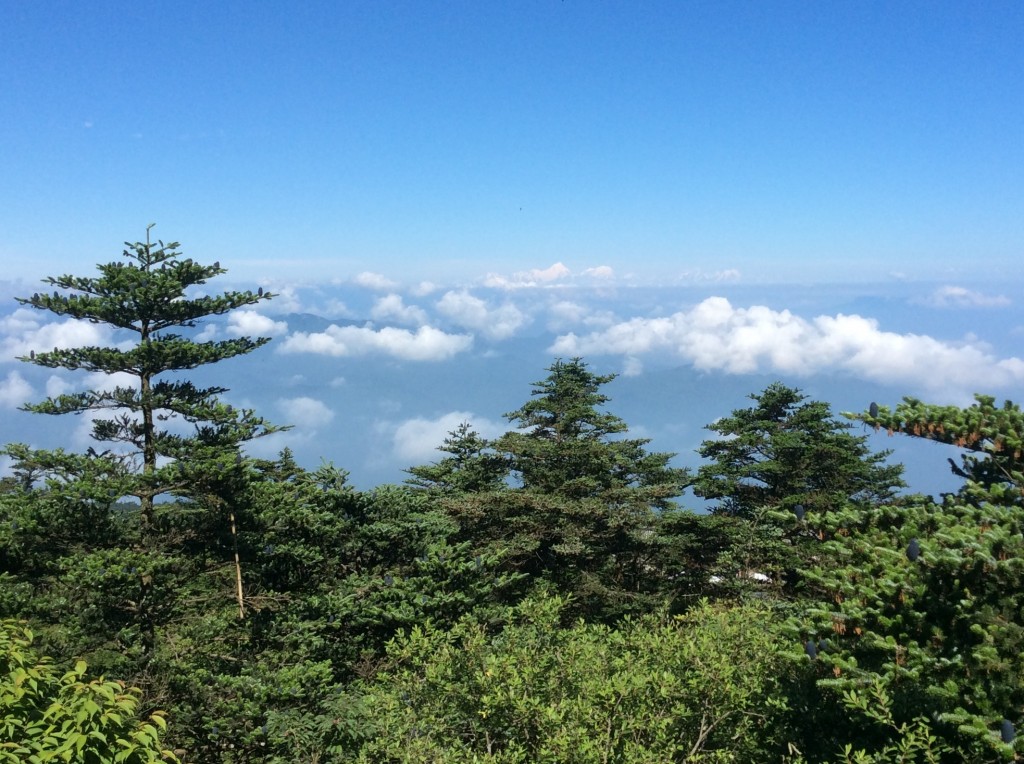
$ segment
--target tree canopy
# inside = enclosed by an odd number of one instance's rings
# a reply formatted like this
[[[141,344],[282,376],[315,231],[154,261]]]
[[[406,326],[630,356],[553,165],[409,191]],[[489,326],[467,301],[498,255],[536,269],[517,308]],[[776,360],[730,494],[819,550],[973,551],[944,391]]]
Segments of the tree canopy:
[[[270,298],[259,290],[204,296],[198,289],[225,270],[184,260],[175,247],[146,240],[92,278],[66,276],[46,280],[59,291],[23,300],[40,310],[104,324],[114,332],[110,347],[36,349],[23,360],[51,368],[105,373],[112,384],[27,405],[30,412],[94,416],[95,447],[83,453],[9,445],[14,469],[0,484],[0,761],[243,764],[470,761],[875,763],[1016,761],[1024,748],[1016,732],[1024,721],[1024,471],[1024,419],[1017,405],[981,396],[967,409],[912,400],[847,416],[877,429],[940,441],[964,451],[951,465],[963,486],[943,496],[897,495],[902,473],[821,403],[780,382],[751,397],[754,404],[713,422],[699,453],[708,461],[692,476],[607,410],[614,374],[599,374],[580,358],[553,361],[524,404],[506,414],[511,429],[491,440],[464,422],[443,441],[437,463],[411,468],[406,483],[359,490],[330,462],[306,470],[286,448],[276,459],[245,457],[242,444],[276,429],[259,416],[224,405],[220,386],[201,388],[188,381],[189,371],[256,350],[267,338],[201,340],[190,332],[199,322]],[[689,484],[717,505],[712,513],[689,512],[676,503]]]
[[[719,437],[702,443],[697,453],[712,462],[699,468],[692,487],[695,495],[719,501],[715,511],[748,518],[759,508],[800,505],[806,510],[823,511],[850,501],[880,502],[890,500],[904,483],[901,478],[902,466],[885,464],[890,452],[872,453],[866,443],[866,437],[851,434],[851,424],[833,418],[828,403],[810,400],[797,389],[776,382],[761,392],[750,396],[756,405],[738,410],[708,425]]]

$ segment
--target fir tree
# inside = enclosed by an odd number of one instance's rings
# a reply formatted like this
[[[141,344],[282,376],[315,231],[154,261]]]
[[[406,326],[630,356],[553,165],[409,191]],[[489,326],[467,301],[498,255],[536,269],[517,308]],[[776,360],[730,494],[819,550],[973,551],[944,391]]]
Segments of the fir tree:
[[[154,526],[154,499],[161,494],[193,495],[197,487],[203,491],[208,473],[226,469],[227,462],[217,457],[236,450],[239,444],[277,429],[249,410],[238,410],[217,400],[224,387],[199,388],[176,374],[247,353],[267,343],[270,339],[242,337],[200,343],[176,332],[196,326],[198,320],[271,299],[263,290],[192,296],[189,291],[226,272],[219,264],[202,265],[180,255],[177,243],[150,242],[148,226],[146,242],[126,243],[125,260],[99,265],[97,278],[68,275],[43,279],[56,290],[18,299],[23,304],[61,316],[98,323],[129,333],[134,338],[131,347],[84,347],[34,351],[19,360],[46,367],[134,377],[135,384],[65,394],[22,407],[25,411],[54,415],[100,412],[108,415],[94,419],[92,437],[110,448],[99,456],[121,467],[119,479],[110,485],[118,496],[133,495],[140,501],[141,529],[147,534]],[[17,443],[6,449],[25,473],[32,466],[64,482],[81,473],[80,457],[59,452],[35,452]],[[177,418],[194,426],[190,435],[174,434],[163,423]]]
[[[781,507],[794,508],[799,504],[803,511],[823,511],[851,500],[875,503],[890,499],[902,484],[902,465],[887,465],[885,461],[890,452],[872,453],[866,444],[866,437],[849,433],[852,426],[833,417],[828,403],[808,400],[799,390],[774,382],[762,392],[749,396],[757,405],[746,409],[738,409],[706,427],[721,437],[701,443],[699,454],[712,462],[700,468],[693,484],[694,493],[704,498],[719,500],[716,512],[750,518],[758,509]]]
[[[657,510],[668,508],[685,487],[687,472],[668,466],[673,454],[646,451],[647,440],[622,437],[629,429],[622,419],[601,409],[610,399],[600,391],[615,375],[595,375],[580,358],[554,361],[547,378],[534,384],[532,400],[505,416],[517,427],[493,442],[493,450],[511,470],[511,484],[443,502],[460,526],[460,538],[471,541],[479,552],[499,551],[512,569],[552,582],[575,595],[579,608],[591,615],[607,618],[631,610],[658,586],[652,573],[658,556]]]
[[[502,487],[508,475],[507,461],[493,450],[489,441],[480,436],[468,422],[463,422],[454,430],[450,432],[438,450],[449,455],[434,464],[415,467],[406,470],[412,476],[406,482],[417,489],[426,489],[445,495],[493,491]]]
[[[921,495],[878,506],[851,504],[827,514],[808,514],[808,527],[826,541],[819,548],[818,563],[805,572],[823,595],[795,628],[794,640],[828,640],[812,664],[822,687],[863,705],[865,687],[878,686],[889,696],[894,730],[924,718],[951,748],[947,762],[1013,760],[1014,743],[1004,741],[1003,730],[1024,723],[1024,508],[1020,502],[1024,491],[1018,446],[1024,436],[1024,416],[1014,403],[995,408],[993,399],[981,395],[972,407],[930,406],[908,398],[894,410],[874,405],[856,418],[877,426],[971,449],[962,466],[953,466],[966,480],[960,489],[937,500]],[[872,741],[868,748],[894,742],[884,736]],[[846,734],[858,737],[857,724]]]

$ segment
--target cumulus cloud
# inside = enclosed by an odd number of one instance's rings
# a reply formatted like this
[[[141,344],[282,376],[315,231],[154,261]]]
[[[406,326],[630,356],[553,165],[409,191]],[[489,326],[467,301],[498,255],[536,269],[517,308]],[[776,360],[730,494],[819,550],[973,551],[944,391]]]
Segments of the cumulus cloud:
[[[422,326],[414,332],[408,330],[389,327],[376,330],[369,326],[358,327],[332,325],[322,332],[309,333],[297,332],[288,336],[278,348],[279,353],[311,353],[341,357],[381,354],[412,361],[429,361],[444,360],[469,349],[473,341],[472,335],[449,334],[429,326]]]
[[[980,308],[1005,307],[1011,304],[1011,300],[1004,295],[988,295],[960,286],[947,285],[939,288],[926,298],[925,303],[934,307],[943,308]]]
[[[514,335],[517,330],[529,323],[530,318],[512,303],[506,303],[493,308],[485,301],[471,294],[466,290],[447,292],[437,304],[437,309],[457,325],[477,331],[492,339],[504,339]]]
[[[369,272],[363,272],[353,277],[353,282],[358,285],[369,289],[378,290],[392,290],[397,287],[397,283],[380,274]]]
[[[893,333],[881,330],[876,320],[854,315],[819,316],[811,320],[763,306],[736,308],[723,297],[710,297],[690,310],[659,318],[635,318],[583,336],[570,333],[558,337],[549,351],[559,356],[615,354],[631,357],[658,352],[671,352],[702,371],[720,371],[733,374],[764,373],[803,375],[840,370],[870,381],[908,386],[914,389],[962,394],[977,389],[989,389],[1024,383],[1024,360],[1017,358],[998,359],[984,344],[973,341],[952,344],[925,335]]]
[[[216,324],[210,323],[206,323],[199,333],[195,335],[194,340],[197,342],[207,342],[215,340],[220,333]]]
[[[409,290],[412,295],[421,297],[426,296],[431,294],[439,289],[439,286],[429,281],[422,281]]]
[[[586,269],[583,272],[584,275],[597,279],[607,280],[614,278],[614,272],[611,267],[604,265]]]
[[[478,418],[469,412],[453,411],[431,419],[418,417],[405,420],[395,427],[393,437],[393,454],[410,465],[427,463],[436,461],[444,457],[437,450],[449,433],[455,430],[464,422],[469,422],[474,430],[487,439],[496,437],[508,429],[500,423]]]
[[[5,380],[0,380],[0,407],[14,409],[30,401],[34,396],[34,391],[31,385],[16,371],[10,371]]]
[[[301,396],[301,397],[281,399],[277,401],[277,408],[281,411],[286,422],[302,430],[316,430],[329,423],[335,416],[334,411],[321,401],[310,397]]]
[[[275,321],[266,316],[251,310],[238,310],[229,315],[228,331],[233,334],[240,334],[248,336],[271,336],[285,334],[288,328],[287,322]]]
[[[371,312],[372,319],[385,321],[390,320],[403,324],[418,325],[426,324],[428,318],[424,310],[414,305],[405,305],[401,295],[391,293],[376,300]]]
[[[62,321],[46,322],[40,320],[40,314],[33,309],[20,308],[0,320],[0,346],[1,360],[11,360],[17,356],[27,356],[32,350],[45,351],[54,348],[112,345],[112,333],[109,327],[99,324],[72,319]]]
[[[571,270],[559,261],[546,269],[534,269],[518,272],[508,277],[497,274],[488,274],[484,281],[485,286],[496,288],[510,289],[540,286],[550,284],[556,281],[567,279],[571,274]]]
[[[72,391],[74,387],[72,383],[60,376],[53,374],[48,377],[45,388],[46,397],[55,398]]]

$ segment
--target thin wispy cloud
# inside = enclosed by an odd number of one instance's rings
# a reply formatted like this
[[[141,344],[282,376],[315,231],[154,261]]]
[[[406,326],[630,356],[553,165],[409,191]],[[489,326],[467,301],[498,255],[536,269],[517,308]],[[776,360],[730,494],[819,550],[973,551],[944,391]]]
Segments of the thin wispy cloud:
[[[708,271],[699,268],[691,270],[686,270],[680,273],[678,277],[678,281],[688,284],[711,284],[730,283],[740,281],[742,274],[738,269],[730,268],[712,271]]]
[[[635,318],[583,336],[570,333],[559,336],[549,350],[556,355],[620,355],[634,359],[650,353],[671,353],[699,370],[741,374],[768,373],[803,375],[841,371],[872,382],[903,385],[912,389],[961,395],[976,389],[1004,388],[1024,382],[1024,359],[996,357],[985,344],[975,341],[954,343],[919,334],[901,334],[882,330],[876,320],[855,315],[819,316],[809,320],[785,310],[779,311],[763,306],[735,307],[725,298],[712,296],[688,310],[657,318]]]
[[[930,306],[940,308],[997,308],[1006,307],[1011,304],[1011,300],[1003,295],[991,295],[959,286],[948,285],[937,288],[922,302]]]
[[[604,327],[616,323],[618,319],[613,312],[604,309],[596,310],[592,307],[584,303],[571,300],[557,300],[547,306],[547,327],[554,332],[565,331],[571,327],[580,326],[588,328]]]

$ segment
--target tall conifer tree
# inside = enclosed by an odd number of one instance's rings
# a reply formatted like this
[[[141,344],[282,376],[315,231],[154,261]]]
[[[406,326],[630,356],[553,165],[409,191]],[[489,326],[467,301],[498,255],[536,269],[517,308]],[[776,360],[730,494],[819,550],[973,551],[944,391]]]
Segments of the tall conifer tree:
[[[271,299],[263,290],[226,292],[219,295],[192,295],[189,291],[226,272],[218,263],[203,265],[181,255],[177,243],[150,242],[149,225],[145,242],[125,243],[124,260],[98,265],[99,277],[65,275],[43,279],[56,290],[19,299],[20,303],[40,310],[108,326],[134,336],[130,347],[82,347],[35,351],[19,359],[44,367],[133,376],[135,383],[60,395],[22,408],[27,411],[52,415],[104,412],[93,421],[92,437],[109,448],[94,458],[106,463],[120,481],[114,491],[139,499],[141,528],[145,534],[154,527],[154,498],[165,493],[192,495],[197,487],[206,485],[213,460],[236,451],[239,444],[277,429],[249,410],[238,410],[217,400],[226,389],[218,386],[201,388],[175,374],[248,353],[267,343],[270,338],[238,338],[200,342],[177,332],[196,326],[198,320]],[[58,451],[34,451],[17,443],[6,450],[24,468],[69,480],[84,472],[83,457]],[[163,423],[181,419],[194,427],[190,435],[171,431]]]

